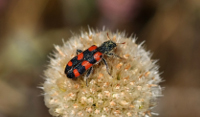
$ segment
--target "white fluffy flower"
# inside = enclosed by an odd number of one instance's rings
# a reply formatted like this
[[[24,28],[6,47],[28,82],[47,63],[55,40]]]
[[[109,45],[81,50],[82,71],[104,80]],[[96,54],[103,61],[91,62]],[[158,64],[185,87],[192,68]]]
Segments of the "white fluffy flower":
[[[63,46],[55,46],[56,52],[54,53],[54,57],[50,59],[49,67],[45,71],[45,81],[43,85],[44,93],[44,97],[45,103],[48,108],[51,115],[56,116],[68,117],[91,116],[100,117],[131,116],[129,117],[138,116],[138,117],[147,116],[145,117],[151,116],[151,108],[156,105],[155,99],[162,94],[161,91],[161,87],[157,84],[161,82],[161,79],[159,75],[158,68],[155,64],[155,61],[151,60],[151,54],[143,49],[140,43],[139,45],[135,44],[136,39],[132,37],[126,37],[125,34],[120,32],[112,33],[109,31],[89,31],[89,33],[85,32],[82,32],[81,35],[76,35],[72,37],[66,42],[64,42]],[[92,45],[100,46],[104,42],[108,40],[107,33],[113,41],[117,43],[121,42],[125,42],[125,44],[118,44],[115,53],[124,59],[109,57],[104,56],[108,64],[112,77],[107,73],[105,65],[101,62],[95,65],[94,64],[94,69],[90,76],[88,80],[88,86],[86,86],[86,83],[83,78],[85,74],[81,75],[76,81],[67,78],[64,72],[65,67],[68,62],[72,57],[76,56],[76,50],[78,49],[85,50]]]

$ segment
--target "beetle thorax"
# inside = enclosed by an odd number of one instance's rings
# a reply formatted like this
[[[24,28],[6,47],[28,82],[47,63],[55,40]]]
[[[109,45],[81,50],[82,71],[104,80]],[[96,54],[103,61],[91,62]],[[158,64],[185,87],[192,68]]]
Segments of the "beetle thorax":
[[[117,46],[115,42],[111,41],[107,41],[105,42],[100,46],[99,46],[98,50],[103,53],[106,54],[113,50],[116,46]]]

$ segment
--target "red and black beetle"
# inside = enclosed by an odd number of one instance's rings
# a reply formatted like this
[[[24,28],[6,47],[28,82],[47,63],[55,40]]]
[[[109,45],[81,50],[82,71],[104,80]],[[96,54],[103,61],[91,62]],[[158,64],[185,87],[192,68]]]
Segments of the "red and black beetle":
[[[98,47],[96,45],[92,45],[91,47],[84,51],[78,49],[76,53],[78,55],[74,57],[66,64],[65,71],[64,71],[68,78],[73,79],[75,79],[81,75],[88,70],[87,74],[86,75],[84,80],[86,80],[86,86],[87,84],[87,79],[91,73],[93,69],[93,65],[98,63],[102,60],[103,62],[106,66],[107,71],[110,76],[108,65],[106,61],[103,57],[105,55],[110,56],[114,56],[119,58],[121,58],[112,51],[117,45],[116,43],[110,40],[103,43],[103,44]],[[108,34],[107,32],[107,35],[109,38]],[[125,43],[120,43],[123,44]]]

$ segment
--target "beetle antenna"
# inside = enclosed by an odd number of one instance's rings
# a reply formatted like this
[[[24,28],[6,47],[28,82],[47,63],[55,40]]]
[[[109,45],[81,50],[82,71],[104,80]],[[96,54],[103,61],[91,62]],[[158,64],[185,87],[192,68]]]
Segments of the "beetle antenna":
[[[107,31],[107,36],[109,39],[110,40],[111,40],[108,33]]]
[[[107,31],[107,36],[109,39],[110,40],[111,40],[108,33]],[[124,43],[115,43],[118,44],[125,44],[127,42],[122,42]]]

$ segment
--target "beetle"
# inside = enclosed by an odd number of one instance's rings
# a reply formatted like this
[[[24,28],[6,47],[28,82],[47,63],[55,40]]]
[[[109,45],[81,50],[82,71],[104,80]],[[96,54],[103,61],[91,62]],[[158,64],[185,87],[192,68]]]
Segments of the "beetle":
[[[113,56],[116,57],[121,58],[113,52],[114,48],[116,48],[118,44],[110,40],[107,40],[109,41],[106,41],[98,47],[95,45],[93,45],[84,51],[77,49],[76,54],[78,56],[73,57],[67,64],[64,71],[67,77],[73,80],[80,76],[87,71],[88,71],[85,76],[84,80],[86,80],[86,86],[87,84],[87,80],[90,75],[91,74],[93,69],[93,65],[99,63],[101,60],[106,65],[106,69],[109,75],[111,76],[111,74],[109,72],[109,68],[107,63],[103,56],[105,55],[109,56]],[[108,33],[107,34],[108,38],[110,39]],[[120,43],[120,44],[124,44],[125,42],[124,43]]]

